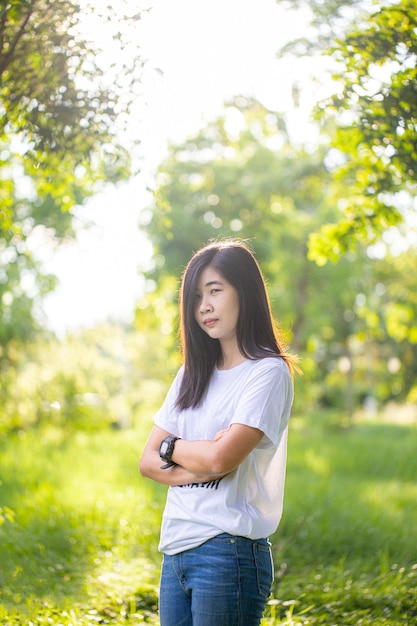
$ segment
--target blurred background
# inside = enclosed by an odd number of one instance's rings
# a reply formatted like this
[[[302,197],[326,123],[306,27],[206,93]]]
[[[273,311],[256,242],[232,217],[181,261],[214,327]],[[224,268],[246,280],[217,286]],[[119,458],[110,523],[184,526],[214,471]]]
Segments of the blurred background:
[[[413,8],[405,1],[398,8],[370,11],[360,3],[327,4],[311,2],[193,2],[115,3],[111,11],[104,3],[56,2],[51,34],[46,10],[17,1],[3,7],[3,47],[1,51],[1,222],[0,329],[1,431],[32,427],[46,420],[73,421],[75,404],[88,421],[95,412],[93,398],[105,408],[98,422],[119,421],[121,408],[133,420],[146,381],[168,381],[178,365],[176,297],[179,277],[192,252],[211,238],[237,236],[250,242],[266,275],[273,309],[293,348],[302,358],[304,377],[298,381],[297,408],[335,407],[343,420],[364,411],[370,416],[379,411],[416,418],[416,248],[415,53],[404,13],[412,18]]]
[[[11,0],[0,2],[0,563],[0,623],[8,624],[157,623],[158,531],[166,490],[138,477],[137,462],[153,418],[181,362],[177,337],[179,278],[192,253],[213,238],[238,237],[249,243],[265,274],[272,307],[293,352],[300,354],[303,376],[296,376],[284,519],[273,541],[276,559],[276,588],[263,624],[411,624],[416,617],[417,595],[416,537],[417,335],[417,74],[417,9],[413,0],[227,0],[114,0]]]

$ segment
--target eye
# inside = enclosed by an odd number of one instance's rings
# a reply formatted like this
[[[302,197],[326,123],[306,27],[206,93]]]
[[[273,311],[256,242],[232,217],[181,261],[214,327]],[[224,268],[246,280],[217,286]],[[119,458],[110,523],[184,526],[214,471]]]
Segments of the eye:
[[[221,291],[221,289],[216,288],[212,288],[210,292],[212,294],[213,294],[217,293]]]

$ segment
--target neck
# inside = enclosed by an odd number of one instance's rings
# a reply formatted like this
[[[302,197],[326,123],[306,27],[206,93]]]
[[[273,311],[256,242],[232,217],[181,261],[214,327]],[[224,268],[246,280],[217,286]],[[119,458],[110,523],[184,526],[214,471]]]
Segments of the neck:
[[[223,370],[230,369],[240,364],[246,360],[246,357],[243,356],[238,347],[236,343],[234,346],[226,346],[222,345],[222,352],[217,365],[219,369]]]

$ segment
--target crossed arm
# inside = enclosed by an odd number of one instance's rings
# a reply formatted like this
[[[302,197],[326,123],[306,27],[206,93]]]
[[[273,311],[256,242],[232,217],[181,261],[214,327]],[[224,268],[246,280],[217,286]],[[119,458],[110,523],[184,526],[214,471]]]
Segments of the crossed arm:
[[[161,469],[162,462],[159,456],[159,446],[161,442],[169,433],[157,426],[153,427],[141,457],[139,467],[141,474],[160,483],[173,486],[186,484],[194,482],[205,482],[227,474],[237,468],[259,442],[263,435],[261,430],[241,424],[232,424],[229,428],[219,431],[213,440],[207,440],[191,441],[180,439],[176,441],[172,459],[177,465],[164,470]]]

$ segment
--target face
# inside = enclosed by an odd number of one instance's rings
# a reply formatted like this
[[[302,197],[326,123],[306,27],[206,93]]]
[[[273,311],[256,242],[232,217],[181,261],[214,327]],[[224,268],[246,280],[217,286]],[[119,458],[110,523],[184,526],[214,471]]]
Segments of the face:
[[[239,300],[237,291],[223,276],[210,266],[208,266],[201,272],[197,288],[195,310],[195,318],[202,329],[213,339],[219,339],[221,343],[231,341],[237,343],[236,332],[237,324],[239,313]]]

